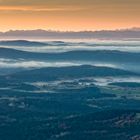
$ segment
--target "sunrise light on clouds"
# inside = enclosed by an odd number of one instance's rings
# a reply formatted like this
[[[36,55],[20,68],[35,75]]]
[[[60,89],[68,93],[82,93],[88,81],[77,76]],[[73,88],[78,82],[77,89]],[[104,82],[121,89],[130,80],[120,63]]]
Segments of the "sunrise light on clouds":
[[[21,1],[15,0],[1,0],[0,3],[0,31],[6,31],[12,29],[41,29],[64,30],[72,30],[76,31],[83,30],[89,30],[116,29],[136,27],[140,27],[140,20],[138,17],[140,13],[140,7],[139,9],[140,1],[138,0],[108,0],[104,1],[98,0],[73,0],[69,1],[65,0],[55,0],[51,1],[45,0],[25,0]]]

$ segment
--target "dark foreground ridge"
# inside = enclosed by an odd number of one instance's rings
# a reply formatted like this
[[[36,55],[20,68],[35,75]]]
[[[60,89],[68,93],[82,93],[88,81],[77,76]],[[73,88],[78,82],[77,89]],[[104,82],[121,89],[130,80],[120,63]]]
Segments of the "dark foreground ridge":
[[[139,74],[135,74],[137,73],[127,71],[114,68],[103,67],[99,67],[87,65],[81,65],[83,66],[78,66],[62,67],[58,68],[54,67],[46,68],[42,68],[33,70],[29,70],[18,72],[14,74],[7,75],[6,78],[8,77],[8,80],[12,80],[21,82],[42,81],[48,81],[59,80],[63,78],[64,79],[79,78],[88,77],[105,76],[139,76]],[[2,77],[1,79],[3,79]]]

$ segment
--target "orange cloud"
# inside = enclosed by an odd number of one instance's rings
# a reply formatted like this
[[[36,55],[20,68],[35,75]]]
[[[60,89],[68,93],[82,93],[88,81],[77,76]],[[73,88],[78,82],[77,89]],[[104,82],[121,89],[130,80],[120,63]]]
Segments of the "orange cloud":
[[[85,8],[77,7],[66,6],[64,7],[65,6],[61,7],[50,7],[36,6],[0,6],[0,11],[18,11],[23,12],[21,11],[26,12],[49,12],[53,11],[51,12],[56,11],[77,11],[82,10]]]
[[[139,20],[140,10],[139,6],[140,4],[140,0],[84,0],[69,0],[71,1],[65,0],[0,0],[0,30],[19,29],[33,29],[40,28],[44,29],[65,30],[93,30],[108,29],[127,28],[131,27],[140,26],[140,18]]]

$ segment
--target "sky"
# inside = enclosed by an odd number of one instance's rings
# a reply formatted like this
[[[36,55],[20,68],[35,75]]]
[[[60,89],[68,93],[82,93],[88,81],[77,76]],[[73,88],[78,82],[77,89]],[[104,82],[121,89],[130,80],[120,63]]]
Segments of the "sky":
[[[140,17],[139,19],[140,11],[140,0],[0,0],[0,31],[15,30],[28,30],[38,29],[66,31],[70,31],[91,30],[107,30],[127,28],[136,27],[140,27]]]

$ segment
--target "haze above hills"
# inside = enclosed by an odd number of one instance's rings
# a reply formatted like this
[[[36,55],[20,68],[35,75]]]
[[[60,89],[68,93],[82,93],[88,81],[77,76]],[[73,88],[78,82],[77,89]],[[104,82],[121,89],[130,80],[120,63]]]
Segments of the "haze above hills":
[[[34,30],[10,30],[6,32],[0,32],[0,38],[22,38],[27,37],[40,38],[53,39],[51,38],[69,39],[84,39],[82,38],[89,39],[93,39],[91,38],[100,39],[134,39],[132,38],[139,39],[140,37],[140,28],[129,28],[131,29],[114,30],[109,30],[91,31],[81,31],[77,32],[73,31],[62,31],[44,30],[40,29]]]

